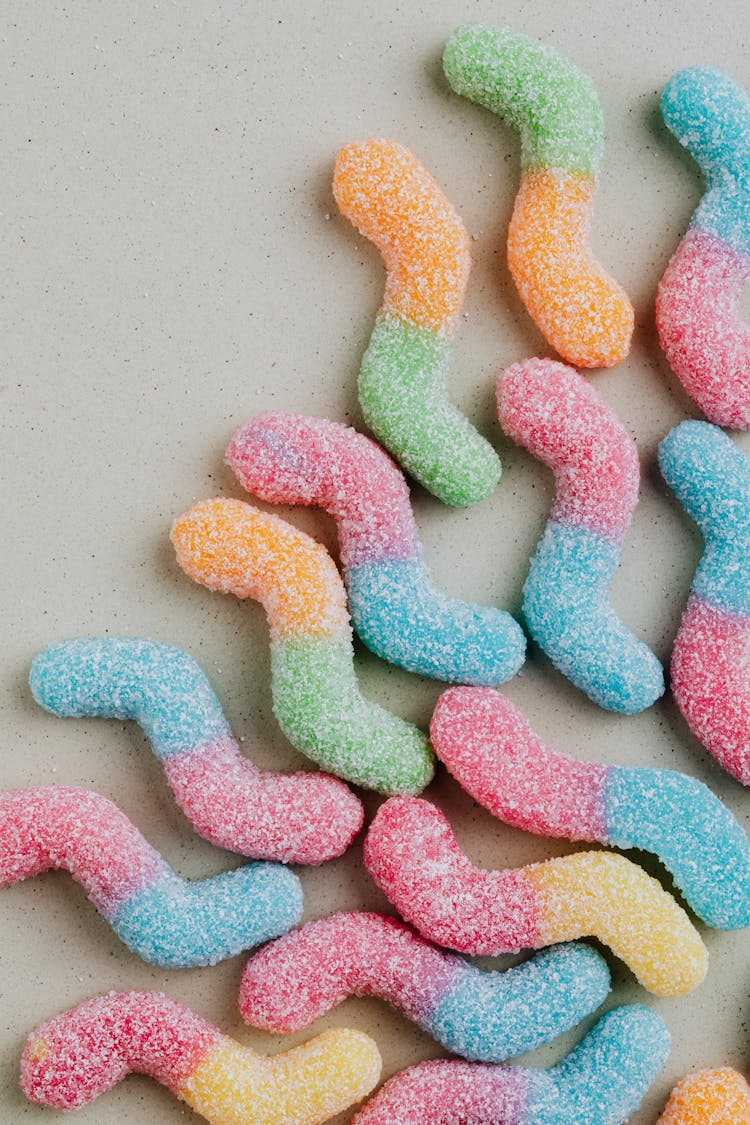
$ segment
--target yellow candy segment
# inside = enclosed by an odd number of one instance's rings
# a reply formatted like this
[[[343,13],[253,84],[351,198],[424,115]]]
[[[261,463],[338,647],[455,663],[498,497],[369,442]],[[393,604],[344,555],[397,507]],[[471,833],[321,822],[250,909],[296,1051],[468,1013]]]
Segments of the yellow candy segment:
[[[633,308],[625,292],[601,267],[592,254],[588,241],[593,211],[596,180],[582,174],[551,168],[529,171],[522,176],[508,233],[508,259],[510,269],[522,299],[540,330],[566,361],[578,367],[593,368],[614,366],[628,354],[634,323]]]
[[[186,1103],[213,1125],[319,1125],[365,1097],[376,1085],[380,1075],[381,1059],[375,1043],[365,1035],[349,1029],[331,1029],[304,1044],[277,1057],[265,1058],[227,1038],[198,1067],[179,1093]]]
[[[631,967],[637,978],[649,991],[662,996],[682,996],[696,987],[706,975],[708,954],[699,936],[682,909],[657,881],[623,856],[608,852],[587,851],[532,865],[524,870],[540,897],[538,945],[548,945],[590,935],[598,937]]]
[[[335,565],[323,546],[278,517],[260,511],[243,502],[230,499],[203,500],[174,522],[171,537],[180,565],[192,579],[214,590],[260,601],[268,614],[272,642],[297,637],[351,637],[345,590]]]
[[[673,1090],[666,1108],[656,1125],[750,1125],[750,1087],[741,1074],[731,1068],[720,1068],[698,1072],[687,1077]]]
[[[441,331],[452,331],[462,307],[470,266],[469,239],[463,223],[437,183],[410,151],[395,142],[383,139],[374,139],[358,144],[349,144],[340,150],[334,170],[333,191],[340,210],[381,252],[388,270],[383,308],[385,312],[407,320],[420,327]]]

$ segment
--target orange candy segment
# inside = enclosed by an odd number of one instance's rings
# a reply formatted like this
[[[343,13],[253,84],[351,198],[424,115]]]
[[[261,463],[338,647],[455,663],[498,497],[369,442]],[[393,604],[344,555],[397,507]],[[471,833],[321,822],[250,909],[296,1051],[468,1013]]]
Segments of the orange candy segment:
[[[750,1087],[742,1076],[730,1067],[698,1072],[688,1076],[673,1090],[666,1108],[656,1125],[750,1125]]]

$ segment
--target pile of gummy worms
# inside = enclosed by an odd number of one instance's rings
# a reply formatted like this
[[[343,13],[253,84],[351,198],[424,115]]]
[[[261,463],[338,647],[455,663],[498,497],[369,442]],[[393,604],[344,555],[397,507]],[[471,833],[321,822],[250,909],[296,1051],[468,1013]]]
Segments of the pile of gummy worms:
[[[171,536],[178,563],[190,578],[211,590],[260,601],[269,619],[273,710],[286,738],[324,772],[263,773],[242,754],[207,677],[187,653],[152,640],[125,637],[81,638],[54,644],[33,661],[29,683],[36,702],[56,716],[134,719],[143,729],[184,814],[202,837],[251,861],[230,872],[192,883],[179,877],[111,800],[65,784],[0,792],[0,881],[7,886],[52,868],[67,868],[128,948],[148,962],[170,969],[206,966],[262,945],[243,969],[238,1006],[247,1024],[280,1035],[304,1029],[351,994],[385,999],[457,1057],[414,1065],[390,1079],[353,1118],[358,1125],[624,1125],[662,1069],[671,1046],[667,1025],[648,1005],[630,1004],[606,1012],[567,1057],[548,1071],[501,1065],[573,1028],[598,1009],[611,991],[607,961],[580,938],[597,937],[654,996],[683,997],[703,982],[708,951],[688,913],[659,882],[613,848],[650,850],[666,866],[691,913],[706,926],[729,930],[750,927],[750,844],[732,814],[707,786],[680,772],[575,761],[544,744],[521,711],[497,689],[524,665],[527,635],[510,613],[449,597],[432,584],[402,470],[445,504],[466,507],[490,495],[501,477],[499,457],[447,398],[450,352],[469,276],[469,239],[459,216],[416,156],[390,139],[345,145],[335,162],[334,195],[343,214],[381,250],[387,270],[385,294],[359,373],[363,418],[378,442],[335,421],[278,412],[256,415],[231,438],[226,458],[245,491],[267,503],[318,505],[337,522],[342,575],[323,546],[275,515],[233,499],[205,499],[174,521]],[[592,256],[587,240],[603,149],[602,109],[590,79],[550,48],[498,27],[459,27],[444,50],[444,71],[451,88],[511,122],[521,135],[522,177],[508,233],[508,264],[523,304],[561,361],[536,357],[512,365],[497,379],[497,414],[506,434],[553,471],[556,498],[523,587],[525,630],[557,670],[598,706],[625,716],[642,712],[666,691],[660,661],[616,614],[607,596],[638,496],[640,468],[634,443],[608,403],[576,369],[612,367],[627,356],[635,319],[627,295]],[[692,67],[673,76],[662,96],[663,120],[701,166],[708,188],[659,285],[655,309],[660,342],[672,368],[708,421],[684,421],[664,437],[658,453],[662,475],[706,540],[671,656],[670,690],[693,735],[739,783],[750,786],[750,462],[722,428],[750,429],[750,331],[740,320],[737,301],[750,272],[750,98],[716,68]],[[87,1104],[132,1072],[150,1074],[214,1125],[316,1125],[353,1106],[376,1088],[382,1063],[370,1036],[339,1027],[273,1057],[257,1055],[163,993],[130,991],[96,997],[34,1029],[23,1052],[20,1082],[30,1100],[64,1110]],[[493,817],[528,832],[601,846],[512,870],[482,871],[463,853],[443,812],[420,795],[433,777],[436,759]],[[363,827],[363,806],[346,781],[385,796],[363,839],[365,868],[401,917],[347,911],[301,925],[302,884],[288,865],[317,865],[343,854]],[[427,734],[362,696],[356,676],[352,632],[382,660],[445,683]],[[659,1125],[749,1125],[750,1088],[739,1072],[724,1068],[690,1074],[673,1091]],[[480,970],[466,957],[539,950],[506,972]]]

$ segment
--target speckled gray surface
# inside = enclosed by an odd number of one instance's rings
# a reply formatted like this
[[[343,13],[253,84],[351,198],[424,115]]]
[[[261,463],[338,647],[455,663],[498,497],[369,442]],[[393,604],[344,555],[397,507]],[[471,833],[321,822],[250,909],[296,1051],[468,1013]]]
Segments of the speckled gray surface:
[[[518,611],[526,568],[554,497],[551,474],[503,437],[494,419],[494,378],[500,367],[547,350],[516,296],[502,247],[519,175],[518,137],[497,118],[451,93],[441,73],[440,52],[452,29],[466,20],[495,20],[549,42],[590,73],[599,91],[606,121],[606,152],[596,210],[593,248],[634,300],[638,322],[632,356],[617,369],[590,375],[637,441],[644,464],[642,493],[612,592],[616,609],[663,660],[667,658],[702,542],[657,474],[655,445],[669,428],[694,412],[658,350],[653,321],[655,287],[704,190],[696,167],[660,122],[658,100],[665,81],[678,68],[705,61],[748,83],[748,26],[738,0],[717,13],[708,1],[611,6],[527,0],[495,5],[448,0],[412,6],[385,0],[376,6],[261,3],[93,2],[30,4],[7,0],[0,15],[2,135],[2,314],[6,329],[2,378],[3,614],[5,624],[0,687],[4,734],[1,785],[81,784],[114,799],[182,876],[194,878],[227,868],[233,861],[192,834],[135,724],[55,719],[35,707],[25,683],[34,653],[59,638],[107,632],[152,636],[190,651],[209,675],[234,728],[264,768],[304,768],[271,716],[268,631],[261,607],[211,595],[179,572],[166,536],[171,519],[204,495],[242,495],[221,458],[231,433],[257,410],[286,409],[361,424],[355,378],[382,294],[384,271],[378,256],[337,212],[329,187],[334,155],[344,141],[382,133],[408,145],[442,184],[473,235],[474,266],[451,378],[451,397],[501,453],[505,474],[496,494],[473,511],[454,511],[416,490],[415,513],[435,582],[450,594]],[[208,970],[166,972],[144,965],[122,947],[67,875],[61,872],[3,891],[0,918],[0,1120],[41,1124],[56,1115],[25,1103],[16,1084],[20,1051],[28,1029],[66,1007],[110,988],[162,988],[243,1041],[270,1052],[282,1042],[243,1027],[235,1004],[242,958]],[[533,651],[523,673],[505,689],[544,739],[561,751],[604,761],[679,767],[708,782],[747,826],[750,798],[694,741],[668,695],[643,715],[624,718],[597,710]],[[686,1000],[654,1002],[674,1032],[673,1056],[633,1125],[652,1125],[674,1080],[693,1067],[731,1064],[750,1074],[748,971],[750,934],[705,933],[712,961],[706,984]],[[442,805],[476,864],[518,865],[571,850],[565,842],[540,840],[495,823],[442,772],[427,794]],[[349,1000],[320,1024],[357,1026],[378,1038],[388,1074],[441,1051],[412,1025],[375,1000]],[[166,1123],[198,1119],[151,1081],[131,1078],[75,1118],[82,1123]],[[302,874],[309,918],[340,909],[386,906],[362,872],[360,844],[342,860]],[[356,667],[365,694],[424,727],[441,687],[384,665],[359,647]],[[320,511],[282,512],[335,550],[334,527]],[[620,964],[614,964],[616,1002],[646,998]],[[523,1061],[552,1064],[579,1038],[573,1034]]]

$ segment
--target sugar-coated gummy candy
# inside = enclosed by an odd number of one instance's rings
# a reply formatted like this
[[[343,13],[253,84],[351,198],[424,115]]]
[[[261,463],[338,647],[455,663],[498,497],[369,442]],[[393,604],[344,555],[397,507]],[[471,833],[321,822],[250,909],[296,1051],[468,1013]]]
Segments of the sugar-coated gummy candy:
[[[603,155],[603,118],[597,93],[589,77],[551,47],[494,25],[468,24],[456,29],[445,47],[442,65],[451,88],[504,118],[520,132],[522,176],[508,233],[508,264],[524,305],[544,336],[566,361],[580,367],[595,368],[614,366],[628,355],[634,322],[633,308],[626,294],[595,260],[588,242],[598,175]]]
[[[706,180],[706,191],[659,284],[656,305],[656,322],[662,348],[686,391],[712,422],[736,429],[750,428],[750,330],[739,315],[739,299],[750,274],[750,97],[741,85],[713,66],[693,66],[677,72],[666,85],[660,105],[666,125],[697,162]]]
[[[725,1067],[712,1070],[705,1070],[691,1074],[681,1081],[672,1092],[664,1112],[658,1120],[657,1125],[750,1125],[750,1087],[744,1078],[732,1068]]]
[[[502,471],[497,453],[448,399],[446,387],[451,355],[451,343],[463,303],[470,267],[469,238],[462,222],[437,183],[409,150],[391,140],[376,138],[342,147],[335,163],[333,190],[340,211],[380,250],[387,268],[385,295],[359,373],[359,399],[367,425],[409,474],[442,501],[461,508],[478,502],[494,490]]]
[[[435,763],[426,736],[415,727],[361,696],[354,669],[351,630],[344,587],[335,565],[323,546],[285,521],[234,499],[215,499],[200,502],[174,522],[171,535],[179,564],[189,577],[212,590],[261,601],[267,613],[271,635],[271,669],[274,712],[289,742],[327,771],[352,782],[387,793],[419,793],[432,778]]]
[[[242,976],[239,1001],[242,1016],[248,1024],[275,1033],[289,1033],[304,1028],[351,995],[380,997],[390,1003],[456,1055],[484,1062],[500,1062],[533,1049],[575,1026],[602,1003],[610,990],[610,977],[605,961],[596,951],[580,943],[555,946],[504,972],[486,972],[430,943],[401,921],[381,914],[348,912],[317,920],[269,944],[248,961]]]
[[[244,757],[205,674],[187,653],[166,644],[137,638],[80,638],[51,646],[34,658],[29,681],[34,700],[54,715],[72,717],[94,716],[138,721],[148,738],[179,804],[197,832],[215,845],[252,858],[299,864],[320,864],[343,853],[362,826],[363,806],[341,781],[320,773],[265,774]]]
[[[531,564],[524,588],[523,613],[529,632],[557,669],[599,706],[624,714],[640,713],[664,693],[664,678],[660,662],[617,616],[609,600],[609,589],[637,500],[640,472],[636,446],[604,398],[573,369],[551,360],[532,359],[509,367],[498,379],[497,400],[500,423],[511,438],[554,471],[557,498]]]
[[[673,770],[608,765],[591,761],[577,761],[548,747],[532,730],[522,712],[497,690],[465,687],[450,689],[439,698],[431,723],[431,742],[437,755],[460,785],[477,801],[503,822],[528,832],[654,852],[668,869],[689,905],[704,922],[723,930],[750,926],[750,843],[730,810],[699,780]]]
[[[623,1125],[634,1113],[665,1063],[671,1042],[667,1026],[656,1013],[637,1004],[614,1009],[601,1018],[579,1045],[560,1063],[547,1071],[466,1063],[453,1060],[426,1061],[396,1075],[355,1116],[351,1125],[455,1125],[460,1121],[461,1125]]]
[[[77,787],[47,786],[0,792],[0,886],[8,886],[48,870],[63,868],[70,872],[125,945],[146,961],[168,968],[187,968],[215,964],[285,932],[298,923],[302,912],[302,891],[298,877],[282,864],[255,863],[209,878],[188,883],[177,875],[114,803],[99,795]]]
[[[364,857],[367,870],[401,915],[429,940],[469,955],[492,955],[545,946],[586,936],[597,937],[628,965],[643,986],[659,996],[685,995],[703,981],[707,968],[707,951],[684,911],[656,880],[625,857],[607,852],[585,851],[516,869],[489,872],[475,867],[461,850],[443,813],[427,800],[396,797],[385,802],[375,816],[365,840]]]
[[[750,672],[748,665],[750,629],[750,461],[725,433],[709,423],[687,420],[673,429],[661,442],[658,455],[661,472],[682,505],[698,525],[705,540],[705,549],[693,579],[689,596],[680,624],[671,659],[671,685],[673,697],[693,733],[725,769],[744,785],[750,785]]]
[[[220,1032],[216,1027],[162,993],[130,991],[106,995],[90,1000],[40,1025],[28,1036],[21,1062],[21,1087],[30,1100],[56,1109],[71,1110],[87,1105],[132,1073],[145,1074],[160,1082],[212,1125],[319,1125],[361,1100],[377,1084],[382,1062],[375,1042],[360,1032],[343,1028],[331,1029],[292,1050],[266,1058]]]
[[[271,503],[319,505],[334,517],[339,533],[341,560],[353,624],[358,635],[375,654],[403,668],[448,682],[497,685],[513,676],[525,660],[525,638],[521,628],[507,612],[449,597],[433,587],[411,508],[408,487],[401,472],[384,450],[365,436],[340,423],[281,412],[258,415],[235,434],[227,450],[227,460],[245,489]]]

